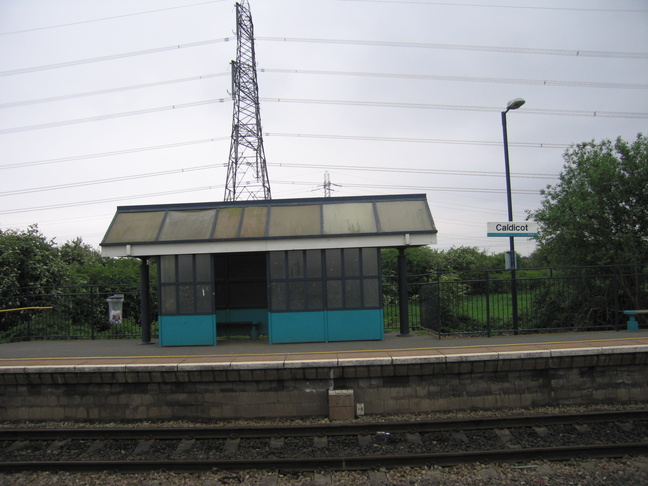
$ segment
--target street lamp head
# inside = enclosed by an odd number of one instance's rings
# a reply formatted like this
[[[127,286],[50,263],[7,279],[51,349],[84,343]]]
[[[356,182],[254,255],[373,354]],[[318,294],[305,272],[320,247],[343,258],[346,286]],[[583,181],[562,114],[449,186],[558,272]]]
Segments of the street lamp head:
[[[519,108],[523,105],[525,104],[525,100],[521,98],[517,98],[508,102],[507,107],[507,111],[510,110],[514,110]]]

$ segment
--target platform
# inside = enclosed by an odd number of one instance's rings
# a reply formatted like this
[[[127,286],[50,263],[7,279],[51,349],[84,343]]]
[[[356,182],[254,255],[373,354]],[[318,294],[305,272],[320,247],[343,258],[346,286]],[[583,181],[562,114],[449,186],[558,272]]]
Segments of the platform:
[[[590,354],[600,348],[633,348],[637,351],[648,351],[648,329],[637,332],[617,331],[576,333],[527,334],[512,336],[447,338],[439,339],[434,335],[414,334],[405,338],[394,334],[386,334],[384,341],[361,341],[322,343],[268,344],[267,340],[232,339],[219,341],[217,346],[199,346],[161,347],[156,344],[142,345],[136,340],[35,341],[0,344],[0,367],[64,366],[147,365],[230,363],[276,362],[278,364],[288,362],[368,360],[379,358],[431,357],[486,354],[495,355],[536,351],[569,350],[578,355],[579,348],[585,354]]]
[[[328,416],[335,420],[328,402],[331,391],[353,392],[353,404],[361,404],[365,414],[426,413],[464,409],[471,410],[648,402],[648,329],[637,332],[596,332],[439,339],[432,335],[416,334],[407,338],[388,333],[384,340],[324,343],[270,344],[262,340],[236,339],[219,341],[218,346],[166,347],[139,344],[137,340],[41,341],[0,344],[0,421],[129,421],[206,420]]]

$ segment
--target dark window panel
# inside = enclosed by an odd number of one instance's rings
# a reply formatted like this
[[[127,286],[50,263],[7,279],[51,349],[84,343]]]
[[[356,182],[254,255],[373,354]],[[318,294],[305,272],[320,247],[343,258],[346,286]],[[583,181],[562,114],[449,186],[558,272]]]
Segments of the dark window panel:
[[[174,285],[163,285],[160,290],[161,308],[161,313],[164,315],[177,314],[177,298],[176,293],[177,287]]]
[[[176,282],[176,257],[172,255],[170,256],[160,256],[160,278],[163,283],[172,282]]]
[[[178,255],[178,282],[194,282],[194,266],[193,255]]]

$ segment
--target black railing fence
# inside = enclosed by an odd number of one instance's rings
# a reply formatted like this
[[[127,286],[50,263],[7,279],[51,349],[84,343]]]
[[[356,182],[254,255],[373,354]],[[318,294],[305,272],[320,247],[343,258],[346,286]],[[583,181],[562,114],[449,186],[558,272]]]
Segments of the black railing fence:
[[[598,266],[594,267],[549,268],[517,270],[514,282],[510,271],[496,270],[473,272],[445,272],[433,274],[408,276],[408,312],[410,329],[432,332],[439,336],[476,334],[488,336],[509,333],[617,329],[625,328],[626,319],[622,311],[628,309],[648,309],[648,270],[638,266]],[[111,285],[16,289],[0,292],[0,342],[53,339],[97,339],[138,338],[142,337],[140,313],[140,288],[136,285]],[[398,332],[400,327],[397,278],[385,277],[383,283],[384,322],[386,332]],[[124,295],[122,320],[120,324],[110,323],[107,298],[116,294]],[[151,310],[152,336],[157,338],[157,288],[151,287]],[[513,284],[517,287],[518,310],[517,329],[513,322],[511,290]]]
[[[140,314],[140,293],[138,285],[112,285],[110,286],[82,286],[23,288],[0,293],[0,342],[57,339],[108,339],[141,337]],[[107,299],[116,295],[123,296],[122,322],[117,323],[109,321],[109,308]],[[157,313],[150,318],[155,319],[154,330],[156,332]]]
[[[648,272],[642,266],[612,266],[547,268],[516,270],[514,280],[510,271],[498,270],[411,276],[408,280],[410,328],[435,332],[439,335],[474,334],[488,335],[524,332],[619,329],[625,327],[626,319],[621,311],[629,309],[648,309]],[[387,331],[399,328],[397,285],[387,278],[383,285],[385,300],[385,323]],[[513,319],[512,292],[513,284],[517,291],[518,314],[517,327]]]

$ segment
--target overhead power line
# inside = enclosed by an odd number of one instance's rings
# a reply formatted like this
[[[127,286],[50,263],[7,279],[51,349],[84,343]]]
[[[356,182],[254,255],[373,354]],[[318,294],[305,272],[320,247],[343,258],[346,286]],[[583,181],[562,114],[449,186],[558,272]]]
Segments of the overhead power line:
[[[144,50],[91,58],[45,65],[24,68],[0,72],[0,77],[24,74],[55,69],[64,68],[93,63],[108,61],[125,58],[159,53],[203,46],[226,42],[232,39],[227,38],[213,39],[185,44],[168,46]]]
[[[283,74],[298,74],[315,75],[338,76],[349,76],[379,78],[404,79],[439,81],[484,83],[530,85],[535,86],[562,87],[592,88],[605,89],[648,89],[648,84],[644,83],[631,83],[617,82],[554,80],[530,79],[500,78],[443,75],[384,73],[343,71],[313,70],[287,69],[278,69],[267,68],[259,70],[261,72]]]
[[[334,105],[353,106],[439,110],[471,111],[486,112],[500,112],[502,107],[493,107],[412,103],[379,102],[371,101],[300,99],[288,98],[259,98],[263,102]],[[77,124],[101,121],[118,118],[194,107],[211,104],[223,103],[231,98],[220,98],[188,103],[151,108],[135,111],[101,115],[85,118],[8,128],[0,130],[0,135],[35,130],[52,128]],[[584,110],[540,109],[525,109],[522,113],[526,115],[534,114],[543,115],[592,117],[607,118],[648,119],[648,113],[638,112],[617,112]]]
[[[158,9],[106,17],[95,19],[91,19],[61,24],[33,28],[7,32],[0,32],[0,36],[18,34],[51,29],[68,27],[85,24],[105,21],[143,15],[165,11],[198,6],[214,3],[226,2],[230,0],[211,0],[205,2]]]
[[[383,102],[371,101],[343,100],[301,99],[287,98],[261,98],[261,101],[266,102],[312,104],[335,105],[398,108],[437,110],[471,111],[490,112],[502,112],[502,107],[488,107],[480,106],[428,104],[419,103]],[[562,116],[598,117],[613,118],[620,118],[643,119],[648,118],[648,113],[644,112],[617,112],[589,110],[545,109],[526,109],[522,112],[526,115],[532,114]]]
[[[506,193],[505,189],[490,188],[458,187],[428,186],[401,185],[395,184],[362,184],[344,183],[343,187],[369,188],[370,189],[380,188],[404,190],[448,192],[490,193],[495,194]],[[298,185],[307,185],[312,186],[318,182],[294,181],[277,181],[273,180],[273,184]],[[511,192],[518,194],[528,194],[539,195],[541,190],[534,190],[516,189]]]
[[[218,103],[224,103],[226,99],[210,99],[196,102],[173,105],[152,108],[127,112],[123,112],[92,117],[31,125],[9,128],[0,130],[0,135],[35,130],[53,128],[77,124],[101,121],[118,118],[168,111],[207,105]]]
[[[154,193],[140,194],[118,197],[102,199],[53,204],[16,209],[0,210],[0,215],[9,214],[13,214],[65,208],[98,204],[117,201],[139,199],[178,194],[203,191],[207,190],[222,189],[225,185],[217,185],[213,186],[207,186],[174,190]]]
[[[426,1],[420,0],[337,0],[348,2],[408,4],[434,6],[466,7],[475,8],[488,8],[511,9],[549,10],[554,11],[576,11],[613,13],[646,13],[648,11],[644,9],[620,9],[604,8],[552,7],[548,6],[516,5],[479,4],[452,2]]]
[[[462,176],[496,177],[499,178],[504,176],[503,172],[465,170],[455,170],[441,169],[394,167],[366,166],[351,165],[317,164],[281,163],[269,163],[268,165],[279,167],[290,168],[337,170],[342,170],[372,172],[406,173],[423,174],[453,175]],[[558,174],[538,173],[527,173],[520,172],[511,174],[512,177],[534,179],[554,179],[558,177]]]
[[[501,146],[501,142],[464,140],[414,138],[398,137],[372,136],[346,135],[318,134],[284,133],[276,133],[268,132],[265,136],[300,138],[331,139],[344,140],[376,141],[383,142],[420,143],[437,143],[450,144],[473,145]],[[520,147],[562,149],[568,148],[572,145],[566,144],[557,144],[530,142],[512,142],[508,145]]]
[[[180,147],[191,145],[230,140],[229,136],[225,137],[196,140],[144,147],[140,147],[115,151],[99,153],[79,155],[52,159],[48,159],[26,162],[9,164],[0,166],[0,170],[20,168],[43,165],[54,164],[71,161],[102,157],[106,157],[133,153],[145,151],[156,150]]]
[[[127,86],[101,90],[63,95],[51,97],[19,101],[0,104],[0,109],[8,108],[52,102],[65,101],[78,98],[103,95],[133,90],[150,88],[173,84],[183,83],[196,81],[225,76],[229,76],[230,72],[222,72],[224,73],[208,74],[184,78]]]
[[[88,181],[84,181],[33,188],[7,191],[0,193],[0,197],[27,194],[80,187],[110,183],[120,182],[140,179],[179,174],[210,169],[216,167],[212,164],[187,168],[183,168],[139,174],[117,177]]]
[[[648,59],[648,52],[599,51],[564,49],[531,48],[515,47],[468,45],[387,41],[340,39],[295,38],[283,37],[255,37],[256,41],[330,44],[337,45],[353,45],[383,47],[436,49],[519,54],[606,58]],[[0,77],[17,75],[107,61],[125,58],[159,53],[229,42],[233,38],[225,37],[226,38],[210,39],[191,43],[167,46],[144,50],[128,52],[51,64],[4,71],[0,71]]]
[[[405,79],[414,80],[483,83],[523,85],[555,87],[566,87],[604,89],[648,89],[648,84],[642,83],[609,82],[593,81],[525,79],[480,77],[399,73],[387,73],[289,69],[264,68],[258,72],[274,74],[285,74],[362,77],[393,79]],[[221,72],[196,76],[121,87],[42,98],[30,99],[0,104],[0,109],[11,108],[44,103],[64,101],[85,97],[105,95],[134,90],[205,80],[219,77],[230,76],[230,72]]]
[[[300,38],[278,37],[257,37],[258,41],[304,43],[312,43],[342,45],[351,45],[380,47],[413,48],[490,52],[517,54],[525,54],[558,56],[581,57],[607,58],[648,59],[648,52],[597,51],[566,49],[557,49],[493,46],[446,44],[388,41],[361,40],[347,39]]]
[[[371,172],[381,172],[415,174],[429,174],[449,176],[476,177],[504,177],[502,172],[484,171],[452,170],[418,168],[369,166],[321,164],[276,163],[272,163],[267,165],[286,168],[340,170]],[[199,166],[185,167],[175,169],[100,179],[21,189],[0,192],[0,197],[28,194],[96,185],[114,183],[140,179],[181,174],[212,169],[219,166],[212,164]],[[558,178],[557,174],[525,173],[511,173],[513,178],[550,180]]]

